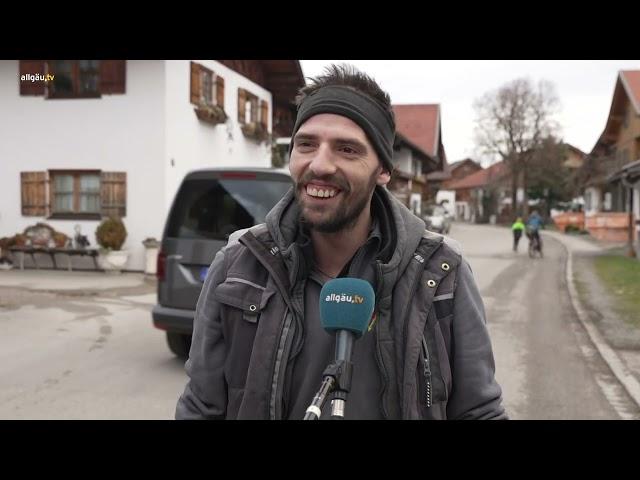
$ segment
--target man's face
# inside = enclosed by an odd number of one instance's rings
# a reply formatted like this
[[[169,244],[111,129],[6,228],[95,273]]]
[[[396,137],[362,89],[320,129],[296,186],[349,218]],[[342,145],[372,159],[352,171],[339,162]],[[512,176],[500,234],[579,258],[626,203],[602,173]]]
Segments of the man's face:
[[[375,186],[388,184],[391,175],[383,170],[377,155],[363,130],[353,121],[345,117],[332,114],[319,114],[308,119],[299,129],[294,138],[289,168],[295,184],[295,193],[303,218],[312,228],[324,233],[333,233],[352,227],[364,213],[368,215],[371,197]]]

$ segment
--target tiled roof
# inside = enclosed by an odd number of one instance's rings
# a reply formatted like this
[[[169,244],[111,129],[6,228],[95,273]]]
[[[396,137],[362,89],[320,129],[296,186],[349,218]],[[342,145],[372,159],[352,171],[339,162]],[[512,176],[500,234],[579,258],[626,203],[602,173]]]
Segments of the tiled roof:
[[[420,105],[393,105],[393,109],[396,121],[396,129],[432,157],[436,156],[438,152],[439,134],[439,104],[422,104]]]
[[[637,113],[640,114],[640,70],[635,70],[631,71],[620,71],[620,77],[635,107]]]
[[[442,189],[450,190],[454,190],[470,188],[476,188],[484,186],[491,182],[500,178],[506,173],[506,165],[502,162],[498,162],[485,169],[478,171],[459,180],[448,182],[442,185]]]

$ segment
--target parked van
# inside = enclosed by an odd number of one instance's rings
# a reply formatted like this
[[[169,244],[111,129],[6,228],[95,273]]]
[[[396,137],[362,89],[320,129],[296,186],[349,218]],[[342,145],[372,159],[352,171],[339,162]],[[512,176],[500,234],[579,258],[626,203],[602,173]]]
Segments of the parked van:
[[[225,245],[230,234],[237,230],[263,223],[267,214],[292,186],[292,181],[288,171],[263,168],[213,168],[194,171],[186,175],[175,197],[167,218],[157,262],[158,302],[151,312],[154,326],[165,331],[169,348],[174,354],[182,358],[187,358],[189,353],[196,305],[209,267],[218,251]]]

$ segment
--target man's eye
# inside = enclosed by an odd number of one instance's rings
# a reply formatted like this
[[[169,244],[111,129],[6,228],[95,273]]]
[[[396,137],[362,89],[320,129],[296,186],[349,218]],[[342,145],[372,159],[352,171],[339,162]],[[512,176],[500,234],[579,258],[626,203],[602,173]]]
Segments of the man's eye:
[[[342,147],[341,149],[344,153],[349,154],[354,154],[358,153],[354,148],[350,147]]]

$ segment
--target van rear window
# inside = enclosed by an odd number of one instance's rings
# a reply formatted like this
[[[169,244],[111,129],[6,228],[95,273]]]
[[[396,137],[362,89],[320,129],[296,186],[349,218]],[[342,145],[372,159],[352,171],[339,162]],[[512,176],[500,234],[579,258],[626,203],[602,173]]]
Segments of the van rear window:
[[[265,221],[265,216],[285,194],[292,185],[290,181],[234,179],[196,179],[184,181],[176,197],[169,220],[167,231],[167,237],[180,238],[207,239],[226,240],[231,233],[238,229],[247,228]]]

